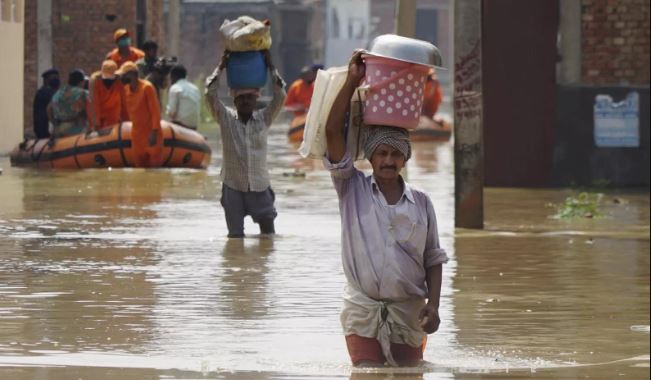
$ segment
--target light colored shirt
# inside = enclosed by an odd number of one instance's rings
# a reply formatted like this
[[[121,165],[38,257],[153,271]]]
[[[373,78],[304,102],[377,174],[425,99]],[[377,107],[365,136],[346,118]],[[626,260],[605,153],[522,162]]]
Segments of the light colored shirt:
[[[166,108],[166,112],[172,122],[179,122],[184,126],[196,129],[199,125],[200,113],[200,107],[201,95],[199,89],[192,83],[185,79],[179,79],[170,87],[168,97],[168,103]]]
[[[218,92],[220,71],[218,67],[206,81],[206,100],[213,116],[219,124],[221,133],[223,156],[221,172],[221,178],[224,184],[232,189],[244,192],[252,191],[257,192],[265,191],[270,185],[269,175],[266,163],[267,159],[267,145],[268,129],[272,122],[281,110],[286,94],[284,88],[285,83],[276,70],[272,71],[273,87],[272,101],[264,108],[254,111],[251,118],[246,124],[241,121],[237,112],[234,108],[225,106],[219,99]]]
[[[408,344],[413,347],[421,345],[425,336],[419,324],[418,314],[424,305],[428,292],[426,281],[427,268],[447,262],[448,258],[444,250],[440,248],[434,208],[428,196],[403,181],[403,193],[396,205],[389,205],[372,175],[366,176],[354,167],[351,154],[347,152],[340,162],[334,164],[324,157],[324,164],[330,172],[339,200],[342,228],[342,258],[347,284],[344,296],[344,307],[340,317],[345,336],[351,334],[378,339],[389,363],[395,365],[390,349],[390,342]]]
[[[428,293],[426,282],[426,270],[435,265],[447,262],[447,256],[444,250],[440,247],[435,212],[430,199],[425,193],[414,188],[404,181],[403,193],[396,205],[389,205],[377,185],[372,175],[366,176],[354,166],[349,152],[341,161],[334,164],[324,159],[325,167],[330,170],[334,185],[338,195],[342,227],[342,254],[344,270],[348,283],[353,285],[373,299],[397,301],[415,298],[426,298]]]

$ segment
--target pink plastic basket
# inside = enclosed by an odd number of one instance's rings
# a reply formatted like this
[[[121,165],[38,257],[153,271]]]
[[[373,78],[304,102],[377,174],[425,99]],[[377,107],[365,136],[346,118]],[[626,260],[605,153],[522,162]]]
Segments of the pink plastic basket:
[[[365,83],[368,87],[363,115],[365,125],[384,125],[412,129],[417,128],[421,112],[424,87],[429,70],[428,66],[411,63],[389,58],[368,55],[364,57],[366,68]]]

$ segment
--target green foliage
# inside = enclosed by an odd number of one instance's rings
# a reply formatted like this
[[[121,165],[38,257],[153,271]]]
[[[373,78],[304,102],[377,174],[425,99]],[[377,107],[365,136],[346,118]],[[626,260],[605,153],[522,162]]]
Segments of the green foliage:
[[[557,206],[557,214],[553,217],[562,219],[581,218],[591,218],[604,216],[603,215],[599,208],[603,197],[603,193],[596,193],[582,192],[575,196],[570,196],[561,204]]]

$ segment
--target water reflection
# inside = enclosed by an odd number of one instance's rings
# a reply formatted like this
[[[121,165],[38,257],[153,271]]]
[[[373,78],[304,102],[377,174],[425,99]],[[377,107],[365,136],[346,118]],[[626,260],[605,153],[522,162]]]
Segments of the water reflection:
[[[442,244],[452,259],[445,267],[441,303],[442,329],[429,338],[424,358],[431,363],[411,373],[352,373],[338,318],[344,284],[339,247],[340,228],[337,201],[329,176],[319,161],[302,160],[287,143],[283,128],[271,129],[269,162],[279,213],[277,221],[278,237],[268,238],[227,239],[221,206],[218,153],[207,171],[169,170],[136,170],[40,171],[9,168],[6,159],[0,159],[4,171],[0,189],[0,377],[16,379],[120,378],[317,379],[407,379],[531,377],[562,378],[624,373],[631,376],[648,375],[649,277],[649,195],[632,192],[608,193],[604,219],[570,222],[548,218],[554,211],[544,205],[563,201],[569,190],[486,189],[486,231],[454,230],[452,143],[417,143],[406,171],[409,182],[429,193],[436,209]]]
[[[221,296],[224,301],[224,309],[223,314],[230,318],[241,319],[261,318],[267,316],[269,307],[268,292],[268,260],[274,249],[274,242],[272,238],[260,237],[262,238],[247,239],[247,245],[244,239],[227,239],[222,252],[222,264],[224,271],[221,286]],[[249,245],[248,240],[254,240],[253,244]]]

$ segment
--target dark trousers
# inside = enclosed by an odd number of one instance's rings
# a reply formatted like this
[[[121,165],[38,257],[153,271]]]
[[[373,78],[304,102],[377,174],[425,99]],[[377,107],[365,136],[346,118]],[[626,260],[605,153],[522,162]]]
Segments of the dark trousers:
[[[239,237],[244,235],[244,219],[247,215],[251,216],[254,222],[260,224],[262,229],[263,224],[273,223],[273,221],[277,215],[274,205],[275,195],[271,187],[261,192],[250,191],[246,192],[235,190],[223,184],[222,191],[221,203],[224,209],[229,236],[234,237]],[[272,231],[260,231],[264,233]]]

